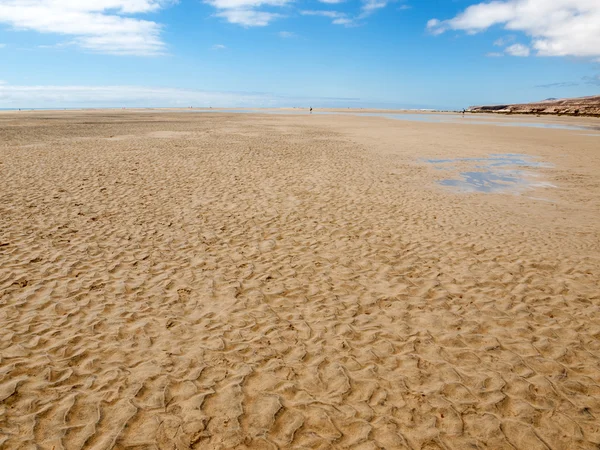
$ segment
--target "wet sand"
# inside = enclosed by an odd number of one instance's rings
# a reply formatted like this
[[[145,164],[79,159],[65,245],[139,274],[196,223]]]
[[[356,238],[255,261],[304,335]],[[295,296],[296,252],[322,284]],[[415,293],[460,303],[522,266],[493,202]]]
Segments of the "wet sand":
[[[597,449],[600,444],[600,155],[598,138],[580,131],[397,121],[374,117],[84,111],[0,113],[0,447],[50,449],[274,449],[279,448],[438,449]],[[472,160],[506,153],[523,155],[542,164],[521,169],[540,182],[517,192],[467,193],[440,184],[480,168]],[[459,159],[441,169],[426,160]]]

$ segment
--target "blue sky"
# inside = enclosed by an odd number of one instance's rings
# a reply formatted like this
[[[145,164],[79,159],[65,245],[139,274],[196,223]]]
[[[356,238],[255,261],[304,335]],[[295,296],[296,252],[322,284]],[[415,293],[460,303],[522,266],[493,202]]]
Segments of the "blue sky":
[[[492,2],[459,0],[8,0],[0,0],[0,108],[35,107],[125,106],[306,106],[443,108],[456,109],[477,104],[525,102],[552,97],[567,97],[600,94],[600,0],[499,0]]]

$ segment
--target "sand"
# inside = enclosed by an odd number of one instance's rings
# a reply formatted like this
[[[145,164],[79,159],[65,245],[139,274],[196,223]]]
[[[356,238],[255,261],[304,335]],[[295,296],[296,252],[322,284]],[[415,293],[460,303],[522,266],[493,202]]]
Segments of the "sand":
[[[284,449],[484,449],[598,449],[600,435],[600,138],[577,131],[392,121],[377,117],[67,111],[0,114],[0,443],[2,449]],[[422,161],[428,158],[473,158],[496,153],[523,153],[553,165],[534,169],[537,176],[556,187],[534,188],[521,193],[460,193],[436,183],[452,174]]]

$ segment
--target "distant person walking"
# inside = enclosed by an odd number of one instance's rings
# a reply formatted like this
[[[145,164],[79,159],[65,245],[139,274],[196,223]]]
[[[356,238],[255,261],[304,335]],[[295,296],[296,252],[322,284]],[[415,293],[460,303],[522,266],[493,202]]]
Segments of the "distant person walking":
[[[310,114],[312,114],[313,109],[314,108],[310,107]]]

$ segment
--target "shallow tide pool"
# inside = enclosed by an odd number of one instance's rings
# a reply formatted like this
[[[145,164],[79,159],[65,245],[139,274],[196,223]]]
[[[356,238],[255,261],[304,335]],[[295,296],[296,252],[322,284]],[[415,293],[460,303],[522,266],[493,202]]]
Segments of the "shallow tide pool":
[[[434,165],[436,169],[452,171],[456,171],[456,166],[460,166],[458,176],[438,181],[439,184],[460,192],[507,193],[519,194],[527,190],[543,187],[556,187],[550,183],[540,180],[540,175],[531,169],[554,167],[550,164],[540,161],[528,155],[514,154],[493,154],[486,158],[427,159],[423,162]]]

